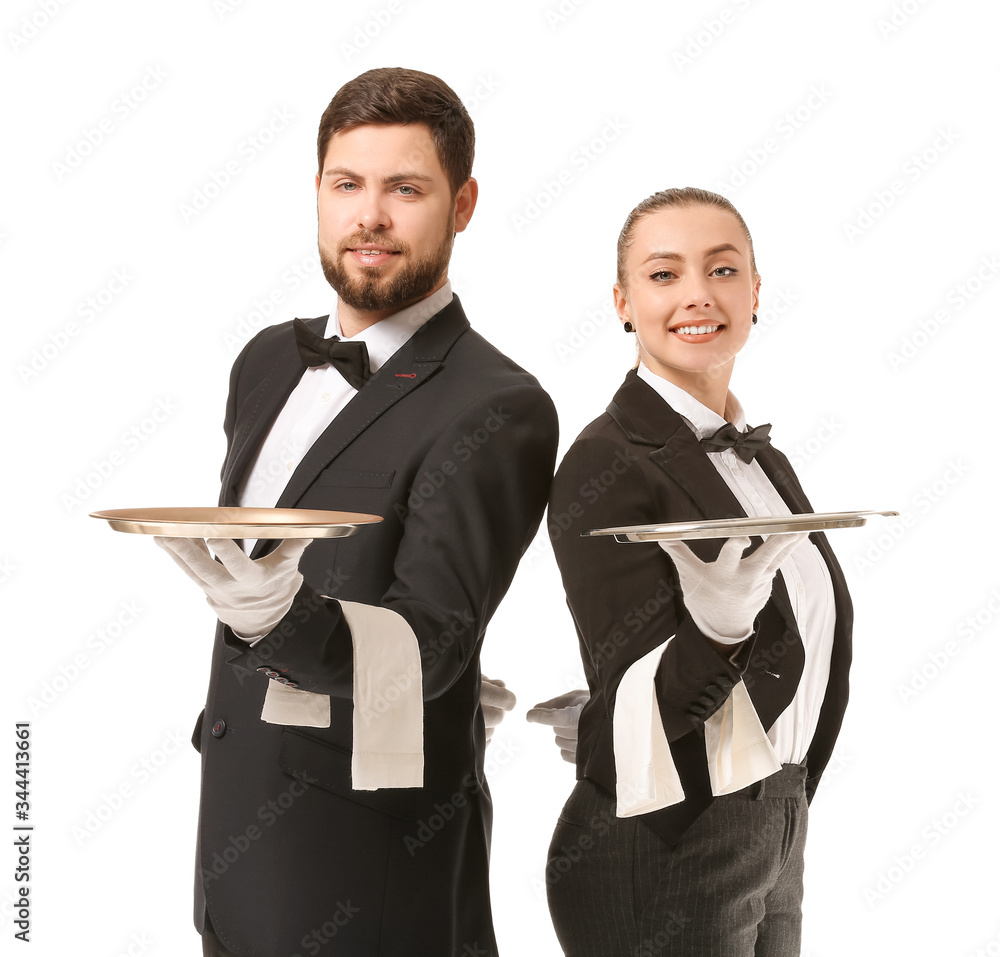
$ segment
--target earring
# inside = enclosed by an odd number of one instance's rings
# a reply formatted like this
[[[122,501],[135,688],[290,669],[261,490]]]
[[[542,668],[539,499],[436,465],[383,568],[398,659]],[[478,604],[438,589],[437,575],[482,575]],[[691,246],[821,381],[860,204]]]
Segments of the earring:
[[[758,320],[756,314],[752,314],[752,324],[756,324]]]
[[[626,320],[623,325],[623,328],[626,333],[630,333],[634,331],[634,327],[630,321]]]

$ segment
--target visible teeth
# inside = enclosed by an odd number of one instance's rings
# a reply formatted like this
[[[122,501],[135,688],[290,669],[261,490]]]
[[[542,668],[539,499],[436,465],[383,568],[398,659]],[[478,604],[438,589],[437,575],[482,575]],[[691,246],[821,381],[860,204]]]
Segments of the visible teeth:
[[[678,334],[687,335],[700,335],[713,333],[719,329],[719,325],[714,325],[710,326],[694,326],[680,327],[675,330]]]
[[[372,256],[379,255],[383,254],[381,250],[361,250],[361,254]]]

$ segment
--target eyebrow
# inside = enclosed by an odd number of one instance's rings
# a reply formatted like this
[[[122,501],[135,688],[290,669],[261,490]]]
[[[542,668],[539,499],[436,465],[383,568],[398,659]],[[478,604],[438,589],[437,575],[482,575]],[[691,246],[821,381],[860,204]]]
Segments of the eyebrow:
[[[683,263],[687,260],[682,254],[669,251],[653,251],[643,262],[644,264],[655,260],[662,259],[672,260]],[[738,248],[731,244],[726,243],[711,248],[705,251],[704,256],[707,258],[724,251],[741,252]]]
[[[397,173],[382,179],[382,183],[389,184],[411,181],[433,182],[433,177],[412,170]],[[342,175],[355,180],[364,181],[364,176],[346,167],[333,167],[324,171],[323,177]]]

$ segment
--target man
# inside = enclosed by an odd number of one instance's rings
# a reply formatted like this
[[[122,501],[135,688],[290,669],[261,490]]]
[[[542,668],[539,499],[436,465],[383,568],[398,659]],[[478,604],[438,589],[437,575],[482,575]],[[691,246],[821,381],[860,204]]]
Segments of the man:
[[[247,557],[233,542],[212,542],[222,566],[211,560],[203,542],[166,541],[186,571],[201,584],[220,617],[207,702],[193,738],[203,757],[195,920],[208,954],[397,957],[496,954],[487,886],[491,806],[483,771],[484,729],[480,699],[479,653],[485,629],[540,521],[553,470],[557,438],[555,408],[536,381],[472,331],[446,277],[454,234],[466,229],[476,204],[473,125],[455,92],[435,76],[396,68],[371,70],[342,87],[326,109],[319,128],[317,190],[320,252],[326,277],[339,294],[336,315],[267,328],[248,344],[234,365],[226,420],[227,452],[220,503],[330,509],[378,514],[384,519],[346,538],[284,543],[268,555],[260,541]]]

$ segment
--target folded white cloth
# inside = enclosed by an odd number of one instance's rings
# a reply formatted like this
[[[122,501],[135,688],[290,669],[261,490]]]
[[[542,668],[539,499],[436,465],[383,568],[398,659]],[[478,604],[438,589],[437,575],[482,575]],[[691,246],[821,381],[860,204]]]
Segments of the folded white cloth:
[[[415,634],[403,618],[391,610],[356,602],[340,600],[341,607],[351,631],[354,651],[352,787],[356,790],[375,790],[381,788],[421,787],[423,783],[423,708],[420,651]],[[330,723],[329,696],[289,688],[272,680],[267,689],[261,718],[268,723],[309,727],[328,727]]]
[[[613,715],[613,734],[617,779],[617,817],[628,817],[646,813],[684,801],[684,793],[662,724],[656,699],[655,674],[671,637],[631,665],[619,684]],[[722,707],[705,722],[706,754],[713,794],[717,796],[739,790],[779,770],[781,766],[768,739],[742,680],[739,680]]]
[[[306,727],[325,728],[330,726],[330,696],[300,690],[275,681],[268,681],[261,717],[263,721],[273,724]]]

